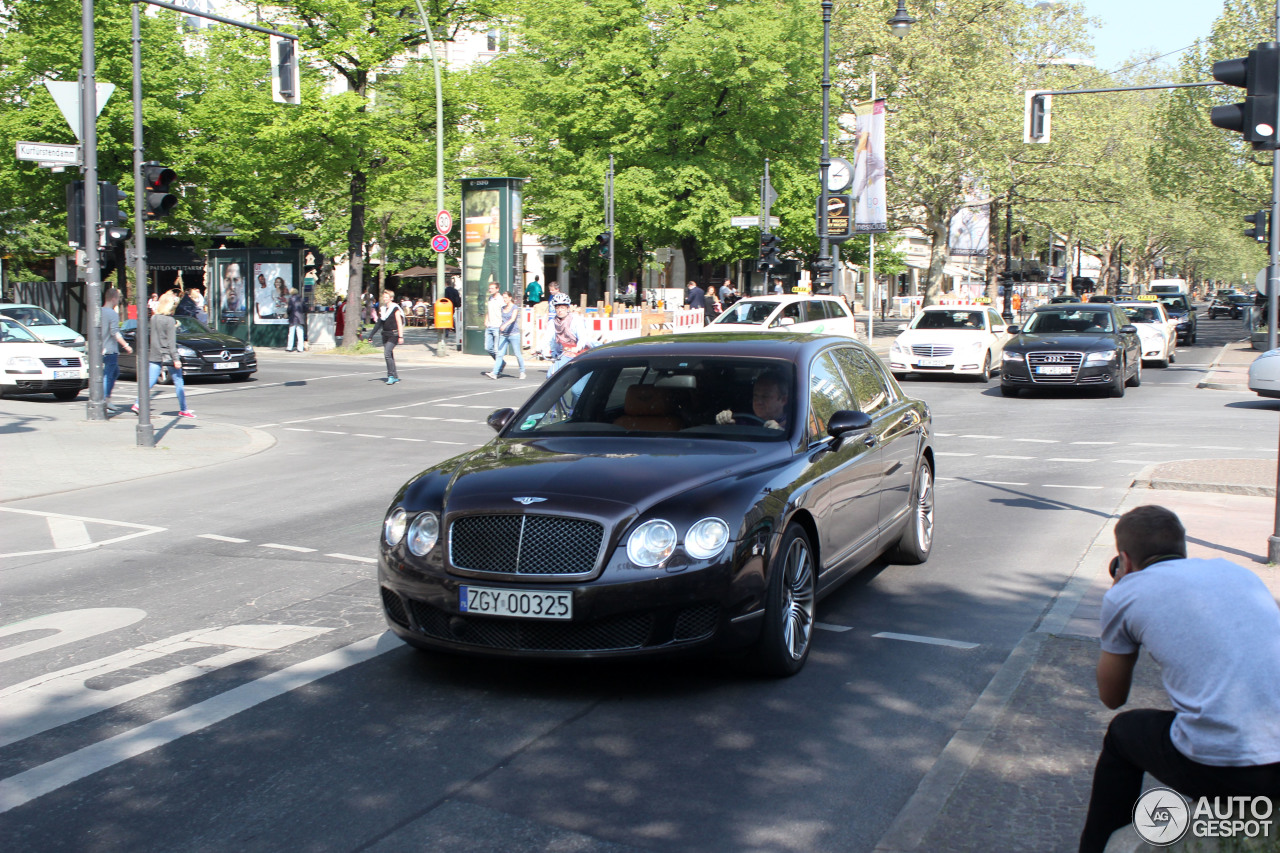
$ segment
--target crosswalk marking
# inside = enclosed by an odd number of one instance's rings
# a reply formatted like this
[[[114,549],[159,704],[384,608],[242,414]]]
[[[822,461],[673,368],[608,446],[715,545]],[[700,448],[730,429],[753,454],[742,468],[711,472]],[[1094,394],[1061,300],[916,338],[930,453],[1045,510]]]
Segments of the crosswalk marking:
[[[203,538],[227,543],[242,544],[247,542],[250,540],[245,539],[214,534],[198,534],[198,538]]]
[[[302,553],[314,553],[318,549],[274,543],[261,543],[259,547]]]
[[[52,512],[4,507],[0,507],[0,512],[4,512],[45,518],[53,539],[54,548],[16,552],[0,553],[0,558],[30,556],[70,551],[87,550],[165,531],[164,527],[92,517],[78,516]],[[87,531],[86,524],[104,525],[128,529],[134,531],[93,542]],[[59,544],[59,538],[62,542],[71,544]]]

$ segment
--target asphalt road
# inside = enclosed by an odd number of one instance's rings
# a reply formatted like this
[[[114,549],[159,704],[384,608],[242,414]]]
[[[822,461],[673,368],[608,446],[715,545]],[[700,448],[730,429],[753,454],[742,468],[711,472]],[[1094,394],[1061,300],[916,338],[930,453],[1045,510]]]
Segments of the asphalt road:
[[[278,445],[240,462],[9,504],[21,508],[143,525],[151,532],[94,549],[0,559],[0,625],[0,647],[0,847],[9,851],[295,850],[870,851],[883,834],[1010,651],[1046,610],[1138,471],[1154,462],[1191,457],[1269,458],[1275,454],[1273,420],[1251,397],[1194,388],[1221,343],[1239,337],[1236,321],[1203,319],[1198,346],[1181,348],[1174,366],[1144,371],[1143,384],[1119,400],[1063,393],[1006,400],[992,384],[942,380],[906,384],[933,407],[938,457],[937,528],[933,556],[923,567],[877,563],[819,605],[820,632],[806,670],[790,680],[765,680],[725,659],[581,665],[516,664],[423,655],[385,637],[372,564],[382,514],[398,486],[418,470],[488,440],[487,412],[521,402],[540,379],[489,381],[470,366],[403,367],[399,386],[382,385],[380,363],[267,353],[255,382],[192,386],[190,404],[202,417],[271,431]],[[57,531],[6,519],[6,541],[28,545]],[[5,408],[39,405],[7,399]]]

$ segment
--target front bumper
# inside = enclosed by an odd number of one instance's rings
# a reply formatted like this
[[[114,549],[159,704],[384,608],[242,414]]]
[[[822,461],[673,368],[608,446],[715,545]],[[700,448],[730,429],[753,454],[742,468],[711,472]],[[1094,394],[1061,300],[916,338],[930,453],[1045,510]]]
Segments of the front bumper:
[[[54,379],[48,376],[22,375],[10,373],[6,373],[1,381],[5,390],[11,393],[47,393],[57,391],[82,390],[86,389],[89,383],[87,375],[77,378]]]
[[[700,649],[741,647],[757,639],[762,621],[763,583],[762,558],[747,552],[739,554],[731,542],[719,558],[648,570],[637,569],[615,555],[597,577],[588,581],[557,583],[481,579],[444,572],[438,559],[408,557],[401,546],[380,548],[379,577],[382,607],[390,628],[405,641],[417,647],[500,657],[580,658],[665,655]],[[459,606],[461,585],[536,592],[567,589],[573,592],[572,620],[541,620],[462,613]]]
[[[891,351],[888,358],[890,370],[898,377],[908,373],[931,374],[977,375],[982,373],[982,365],[985,351],[980,349],[975,351],[967,351],[934,357],[923,357]],[[998,369],[998,364],[991,364],[991,370]]]
[[[182,361],[184,378],[195,376],[203,376],[249,374],[257,371],[256,354],[250,353],[243,356],[236,355],[224,359],[217,354],[211,354],[193,357],[183,356]]]
[[[1083,364],[1070,375],[1034,376],[1030,374],[1025,360],[1004,361],[1002,365],[1001,382],[1006,385],[1021,387],[1051,388],[1058,387],[1099,387],[1115,381],[1120,369],[1119,363],[1114,360],[1106,364],[1088,365]]]

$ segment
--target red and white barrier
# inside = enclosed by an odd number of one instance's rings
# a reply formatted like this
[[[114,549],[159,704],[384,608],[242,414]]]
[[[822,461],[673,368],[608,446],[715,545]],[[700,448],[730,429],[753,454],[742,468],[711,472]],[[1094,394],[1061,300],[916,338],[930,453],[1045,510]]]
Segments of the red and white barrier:
[[[609,315],[591,314],[586,317],[589,328],[607,342],[640,337],[642,333],[641,312],[629,312]]]
[[[677,308],[672,311],[672,333],[684,333],[698,331],[704,329],[704,310],[699,308]]]

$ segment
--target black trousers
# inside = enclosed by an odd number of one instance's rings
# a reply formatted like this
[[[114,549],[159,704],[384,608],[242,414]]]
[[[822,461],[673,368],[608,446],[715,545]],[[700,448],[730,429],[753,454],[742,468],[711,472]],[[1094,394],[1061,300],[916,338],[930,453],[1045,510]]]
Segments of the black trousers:
[[[398,378],[394,356],[394,348],[396,347],[398,340],[396,336],[384,332],[382,336],[384,355],[388,378]]]
[[[1141,793],[1143,773],[1149,773],[1165,785],[1192,799],[1219,796],[1259,796],[1280,797],[1280,763],[1239,767],[1224,767],[1201,764],[1183,756],[1172,743],[1170,730],[1176,714],[1172,711],[1140,709],[1117,714],[1109,725],[1095,770],[1088,813],[1079,846],[1080,853],[1102,853],[1112,832],[1132,822],[1132,810]]]

